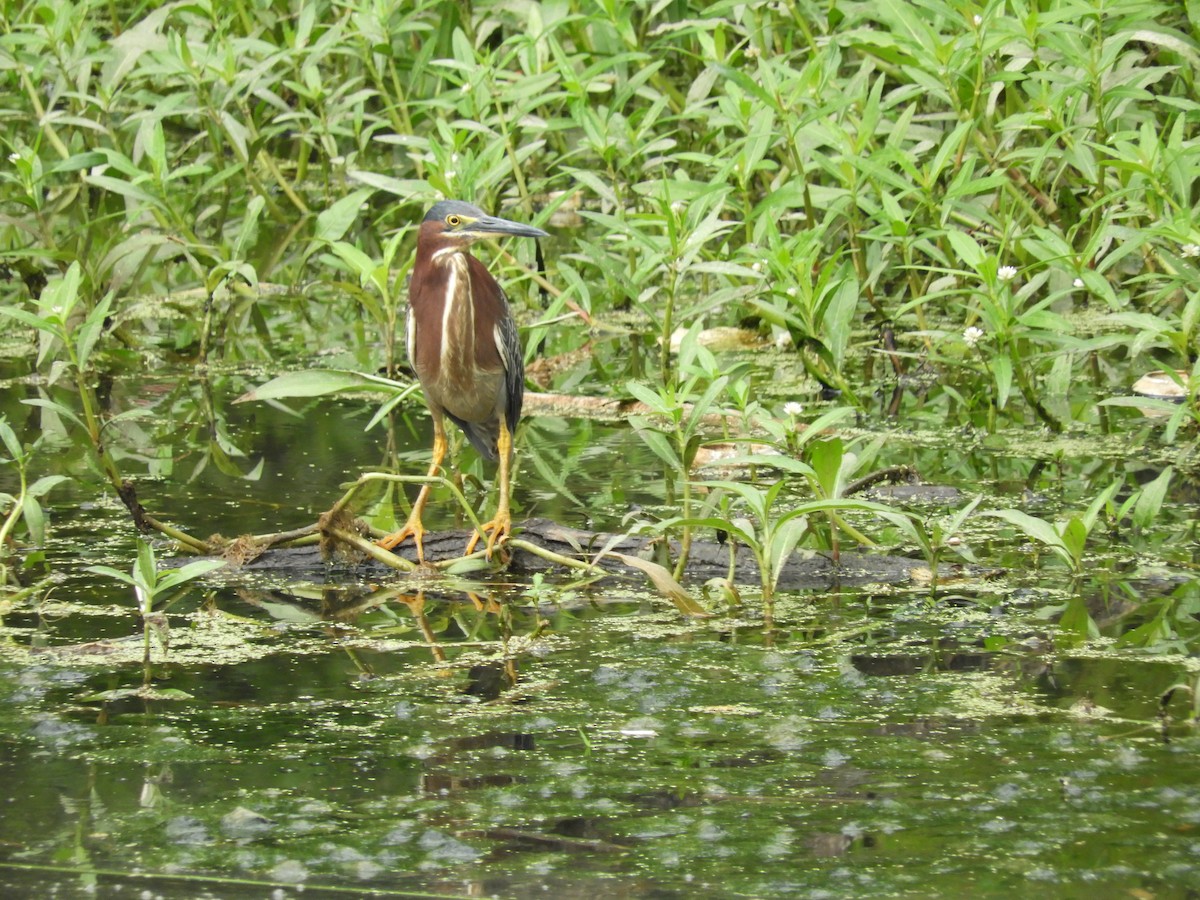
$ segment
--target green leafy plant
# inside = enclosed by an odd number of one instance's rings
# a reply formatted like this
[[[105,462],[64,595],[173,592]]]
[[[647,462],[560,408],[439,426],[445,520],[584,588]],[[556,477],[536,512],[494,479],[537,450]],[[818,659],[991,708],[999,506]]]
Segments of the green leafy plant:
[[[126,584],[133,588],[139,613],[143,616],[149,616],[162,601],[163,596],[180,586],[226,565],[222,560],[196,560],[178,568],[160,570],[157,565],[156,555],[152,545],[147,541],[139,539],[137,543],[137,557],[130,571],[126,573],[109,566],[97,565],[87,567],[86,571],[113,578]]]
[[[655,531],[666,531],[678,527],[715,529],[728,535],[734,545],[748,548],[754,556],[759,572],[762,597],[769,612],[786,560],[803,540],[817,534],[813,519],[822,518],[830,522],[829,549],[836,553],[839,545],[834,534],[838,529],[850,535],[860,544],[869,545],[873,543],[844,519],[840,513],[853,511],[892,515],[899,515],[882,504],[840,496],[845,474],[852,466],[840,452],[840,444],[817,439],[826,429],[853,412],[848,406],[833,409],[810,423],[797,441],[797,446],[825,444],[817,453],[820,468],[788,455],[752,454],[728,460],[729,464],[777,469],[817,487],[817,499],[799,503],[791,501],[781,510],[783,490],[789,486],[789,478],[778,478],[767,485],[731,480],[696,482],[710,492],[697,516],[671,518],[650,526]]]
[[[177,691],[164,691],[153,688],[152,657],[153,636],[157,635],[164,655],[168,647],[168,626],[162,610],[170,601],[168,595],[185,584],[226,565],[225,561],[209,559],[192,561],[179,568],[159,570],[154,549],[149,542],[138,538],[136,559],[129,573],[104,565],[87,566],[86,571],[118,580],[133,589],[142,626],[143,642],[143,685],[139,688],[106,693],[102,699],[115,699],[128,695],[141,696],[151,699],[187,699],[187,694]]]
[[[24,446],[6,419],[0,415],[0,440],[9,456],[8,460],[0,459],[0,466],[11,465],[15,468],[18,480],[17,494],[0,492],[0,513],[3,517],[0,527],[0,588],[6,589],[15,582],[8,563],[8,551],[19,528],[23,525],[28,542],[38,548],[46,542],[47,524],[43,501],[51,490],[69,479],[62,475],[47,475],[30,482],[30,468],[37,456],[38,442]]]
[[[930,591],[937,592],[940,564],[947,551],[958,537],[966,522],[984,499],[981,493],[947,518],[931,517],[922,522],[917,517],[895,512],[879,512],[880,516],[893,523],[904,536],[921,549],[930,567]]]
[[[980,514],[1005,520],[1016,527],[1028,537],[1047,548],[1078,577],[1085,572],[1085,553],[1089,540],[1099,524],[1106,523],[1119,523],[1129,515],[1138,528],[1146,528],[1158,514],[1172,477],[1172,470],[1167,468],[1145,487],[1131,492],[1119,506],[1112,501],[1122,486],[1121,482],[1115,482],[1100,492],[1083,512],[1074,514],[1060,521],[1051,522],[1016,509],[989,510]]]
[[[664,465],[669,479],[678,481],[681,487],[681,551],[675,567],[674,578],[681,579],[688,557],[692,536],[692,530],[689,521],[693,507],[694,488],[692,470],[696,454],[702,443],[701,430],[705,416],[715,409],[715,405],[725,389],[728,379],[723,376],[714,380],[699,394],[702,377],[694,375],[677,388],[669,386],[655,391],[637,382],[628,382],[627,390],[667,423],[664,429],[645,417],[634,417],[631,421],[638,434]]]

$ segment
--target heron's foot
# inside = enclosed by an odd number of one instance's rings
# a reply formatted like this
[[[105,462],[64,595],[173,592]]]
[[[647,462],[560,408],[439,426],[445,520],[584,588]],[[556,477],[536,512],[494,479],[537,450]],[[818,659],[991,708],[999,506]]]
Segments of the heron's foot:
[[[376,544],[384,549],[392,550],[409,537],[413,538],[419,563],[424,563],[423,538],[426,532],[419,517],[413,516],[408,521],[404,527],[378,540]]]
[[[465,551],[465,555],[472,554],[481,536],[486,534],[487,538],[485,556],[490,560],[496,547],[504,542],[511,534],[511,516],[506,512],[499,512],[492,520],[482,525],[472,534]]]

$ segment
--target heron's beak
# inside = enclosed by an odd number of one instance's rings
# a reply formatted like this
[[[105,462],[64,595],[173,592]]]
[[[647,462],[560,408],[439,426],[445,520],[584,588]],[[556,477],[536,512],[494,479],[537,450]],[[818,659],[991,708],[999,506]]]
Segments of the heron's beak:
[[[501,218],[490,216],[483,216],[470,225],[470,231],[483,235],[498,235],[515,236],[536,238],[549,237],[548,233],[540,229]]]

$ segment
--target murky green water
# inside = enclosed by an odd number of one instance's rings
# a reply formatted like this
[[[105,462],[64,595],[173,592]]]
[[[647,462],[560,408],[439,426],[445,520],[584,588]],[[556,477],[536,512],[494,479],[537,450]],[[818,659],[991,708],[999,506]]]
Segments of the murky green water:
[[[980,568],[1007,571],[946,584],[936,597],[922,584],[781,596],[769,629],[750,590],[742,610],[690,622],[637,579],[566,588],[567,577],[483,581],[471,595],[452,587],[388,588],[391,578],[340,569],[302,584],[265,572],[207,578],[174,597],[153,637],[150,684],[175,700],[133,696],[144,681],[142,631],[129,590],[82,570],[93,562],[129,568],[134,538],[123,511],[84,485],[55,495],[52,589],[43,597],[4,609],[0,643],[0,893],[16,896],[322,896],[325,889],[363,897],[416,891],[449,896],[662,897],[722,896],[1185,895],[1200,889],[1200,746],[1180,691],[1163,726],[1158,699],[1172,684],[1195,677],[1197,586],[1151,550],[1187,536],[1195,500],[1181,487],[1163,517],[1161,541],[1099,552],[1077,591],[1031,550],[981,534],[968,541]],[[344,482],[383,458],[381,432],[364,433],[369,403],[311,401],[296,419],[264,405],[233,407],[224,423],[247,468],[264,459],[262,479],[240,483],[210,465],[188,482],[204,452],[203,431],[182,417],[159,424],[161,478],[140,481],[142,501],[202,534],[297,527],[328,506]],[[887,462],[912,464],[967,492],[980,486],[1043,514],[1082,503],[1125,458],[1122,445],[1042,439],[1025,448],[962,430],[950,446],[936,432],[947,399],[937,393],[908,401],[904,428],[864,419],[864,428],[893,431]],[[631,508],[652,509],[666,499],[663,477],[638,437],[622,427],[548,419],[527,424],[519,512],[614,531]],[[396,429],[421,469],[428,424],[417,414]],[[218,406],[256,380],[231,374],[213,381]],[[128,396],[154,397],[174,380],[124,382]],[[1155,621],[1166,630],[1152,642],[1143,638]],[[61,469],[80,474],[67,447]]]

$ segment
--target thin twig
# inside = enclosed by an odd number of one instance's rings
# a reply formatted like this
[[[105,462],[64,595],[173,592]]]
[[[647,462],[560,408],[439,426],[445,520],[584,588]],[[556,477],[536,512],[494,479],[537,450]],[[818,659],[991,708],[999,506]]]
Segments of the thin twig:
[[[391,568],[406,572],[413,572],[419,567],[406,559],[388,551],[352,532],[339,528],[328,528],[327,533],[332,537],[348,545],[381,563]]]
[[[574,558],[563,556],[540,546],[519,538],[510,538],[504,543],[509,547],[527,552],[553,563],[567,567],[591,571],[596,569],[595,565]]]

